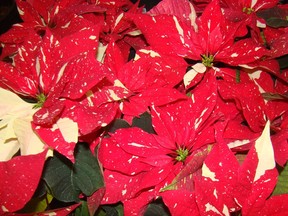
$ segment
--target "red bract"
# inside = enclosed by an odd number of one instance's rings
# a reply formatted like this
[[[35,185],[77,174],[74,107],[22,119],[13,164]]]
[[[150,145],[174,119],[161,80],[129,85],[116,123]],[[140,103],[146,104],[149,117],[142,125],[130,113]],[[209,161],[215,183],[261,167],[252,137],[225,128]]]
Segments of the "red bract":
[[[66,67],[61,78],[55,86],[50,91],[46,100],[40,110],[35,113],[33,120],[34,128],[48,145],[57,150],[64,155],[73,161],[73,152],[77,139],[78,135],[86,135],[96,130],[109,124],[114,118],[116,114],[115,106],[111,106],[95,104],[93,102],[93,93],[90,89],[97,86],[105,77],[110,77],[107,72],[95,58],[94,53],[87,53],[79,56],[64,67]],[[94,70],[95,74],[90,74],[90,70]]]
[[[87,51],[96,50],[98,42],[99,27],[93,26],[87,26],[81,30],[58,41],[51,32],[47,31],[43,39],[34,32],[25,43],[19,47],[15,56],[11,57],[13,64],[1,62],[0,69],[2,84],[1,84],[11,89],[17,93],[29,97],[35,98],[38,94],[43,93],[47,96],[49,90],[57,83],[61,76],[67,62],[79,54]],[[11,73],[7,73],[8,69]]]
[[[163,0],[148,12],[141,5],[143,1],[115,0],[16,0],[23,23],[14,25],[9,31],[0,36],[1,47],[0,82],[4,102],[16,93],[18,97],[2,107],[3,116],[0,120],[0,147],[6,152],[3,158],[9,161],[0,163],[0,214],[13,215],[26,210],[34,201],[33,194],[40,189],[39,179],[49,177],[46,169],[41,173],[47,156],[46,151],[36,155],[20,156],[14,155],[18,147],[9,152],[10,144],[24,143],[20,150],[33,146],[36,137],[40,147],[47,146],[68,159],[60,162],[70,167],[81,151],[74,147],[79,142],[85,142],[102,164],[88,164],[92,171],[72,170],[88,175],[97,175],[101,181],[101,188],[95,192],[93,184],[91,190],[69,199],[83,204],[75,214],[101,214],[110,208],[118,211],[122,204],[124,215],[145,215],[163,200],[171,215],[258,215],[285,215],[287,195],[273,195],[287,192],[287,187],[281,188],[287,171],[288,151],[288,142],[287,33],[287,6],[276,6],[279,0],[242,0],[237,2],[230,0]],[[55,186],[51,183],[46,191],[62,203],[67,201],[64,194],[57,194],[59,188],[67,183],[65,179]],[[76,204],[69,207],[35,214],[43,214],[68,215],[80,204]],[[82,180],[76,176],[68,182],[72,188],[75,182],[80,185]],[[52,169],[59,162],[55,161],[46,165]],[[22,104],[22,99],[33,104]],[[8,94],[8,90],[15,92]]]
[[[202,177],[195,177],[195,187],[196,201],[198,205],[200,212],[205,212],[210,215],[228,215],[228,212],[233,212],[239,210],[240,208],[234,199],[234,189],[237,184],[237,172],[239,165],[234,155],[228,148],[224,143],[224,145],[216,144],[213,148],[210,154],[209,154],[204,162],[202,169]],[[221,155],[225,155],[225,157],[221,157]]]
[[[263,36],[265,39],[264,43],[270,48],[270,56],[273,58],[275,58],[286,55],[287,53],[287,46],[288,30],[287,28],[283,29],[280,28],[278,29],[267,27],[263,30]]]
[[[277,177],[278,173],[275,166],[276,166],[274,156],[273,147],[270,139],[269,122],[267,122],[265,128],[260,137],[256,140],[255,144],[251,149],[248,154],[244,162],[239,170],[239,184],[242,185],[242,189],[238,188],[239,193],[235,193],[235,198],[238,204],[242,205],[242,211],[243,215],[255,214],[260,211],[263,207],[267,198],[269,197],[273,190],[275,186],[277,181]]]
[[[218,86],[220,95],[226,100],[235,100],[237,109],[241,109],[245,119],[253,131],[257,132],[261,131],[265,123],[265,104],[263,99],[257,87],[254,83],[250,82],[242,82],[238,83],[232,82],[219,82]]]
[[[198,86],[190,92],[191,96],[188,101],[184,101],[183,103],[179,102],[179,104],[171,104],[164,107],[159,110],[154,108],[155,112],[151,113],[154,119],[152,123],[157,134],[164,137],[169,137],[173,146],[173,143],[181,143],[189,149],[190,147],[195,150],[207,144],[213,143],[214,139],[214,130],[211,125],[221,116],[211,114],[216,104],[217,97],[216,88],[216,81],[212,74],[208,74],[203,80],[201,85]],[[198,131],[203,131],[200,133],[196,132]]]
[[[195,194],[189,191],[183,190],[179,189],[181,190],[168,190],[162,193],[161,194],[161,198],[162,197],[165,204],[169,209],[171,215],[176,216],[180,216],[185,215],[189,216],[190,215],[197,216],[201,215],[198,209],[195,197]]]
[[[153,107],[152,112],[152,122],[157,135],[146,133],[140,129],[136,128],[122,129],[117,130],[109,139],[104,139],[99,151],[99,157],[105,169],[104,174],[106,183],[108,181],[106,194],[104,199],[106,203],[114,203],[118,201],[129,202],[134,202],[137,197],[142,197],[142,192],[151,190],[150,201],[158,194],[160,189],[171,182],[182,169],[192,160],[196,160],[192,152],[206,145],[214,142],[213,129],[211,125],[217,118],[210,115],[215,105],[216,95],[213,91],[215,86],[210,86],[211,91],[207,91],[207,86],[203,85],[203,87],[196,88],[191,99],[181,101],[159,108]],[[190,187],[194,183],[190,180],[183,183]],[[119,191],[115,193],[114,184],[118,185]],[[205,94],[209,94],[209,100],[206,100]],[[115,157],[115,155],[121,155],[121,157]],[[150,176],[154,176],[153,180]]]
[[[39,79],[37,74],[36,63],[36,59],[39,53],[34,49],[37,49],[41,43],[41,38],[36,34],[31,34],[29,40],[25,42],[22,46],[18,48],[17,53],[11,60],[11,63],[7,63],[2,61],[0,63],[1,87],[8,88],[16,93],[21,95],[33,97],[35,98],[38,93]],[[12,64],[14,61],[14,65]]]
[[[95,92],[92,99],[97,105],[115,103],[119,105],[119,111],[125,115],[124,118],[130,122],[134,116],[138,116],[147,110],[148,107],[153,105],[158,106],[164,105],[180,99],[185,99],[184,95],[174,88],[177,84],[181,82],[182,77],[185,72],[186,64],[182,59],[174,58],[170,58],[174,62],[167,62],[167,60],[163,60],[161,56],[157,56],[153,50],[140,50],[135,59],[126,63],[121,56],[121,53],[118,47],[113,43],[108,46],[104,62],[109,67],[106,69],[111,71],[112,81],[102,84],[104,85]]]
[[[201,60],[204,65],[211,67],[214,62],[223,62],[232,65],[236,65],[253,62],[259,59],[266,54],[266,50],[250,38],[245,39],[234,42],[234,40],[237,36],[238,24],[233,24],[225,19],[221,11],[218,1],[212,1],[205,9],[202,15],[197,19],[191,3],[188,12],[187,6],[184,10],[181,5],[189,4],[188,2],[184,1],[179,4],[170,6],[175,10],[169,10],[169,14],[158,14],[154,16],[148,15],[130,15],[130,16],[146,38],[148,43],[158,52],[161,53],[176,55],[195,60]],[[156,5],[156,9],[151,11],[156,11],[167,12],[162,10],[158,10]],[[165,26],[169,26],[169,31],[166,30]],[[184,13],[184,17],[178,15]],[[245,50],[241,48],[246,47]]]
[[[86,94],[87,91],[102,80],[106,75],[102,72],[98,61],[92,53],[85,62],[85,55],[90,52],[95,52],[98,46],[98,42],[99,26],[90,25],[91,23],[80,30],[59,40],[57,40],[53,34],[47,30],[42,40],[37,34],[31,39],[35,40],[29,40],[19,48],[12,64],[2,62],[0,70],[2,83],[3,87],[8,88],[25,97],[34,99],[36,103],[35,108],[43,108],[35,113],[33,122],[36,124],[35,128],[39,132],[48,145],[55,148],[68,157],[72,159],[74,147],[78,136],[78,128],[77,121],[85,122],[81,126],[88,122],[83,116],[91,116],[92,111],[85,112],[86,108],[80,105],[81,110],[79,110],[79,102],[72,104],[65,101],[63,97],[67,97],[71,99],[79,98]],[[74,62],[80,61],[79,58],[84,58],[82,62],[81,75],[79,72],[79,65],[73,70],[65,69],[69,62]],[[88,123],[86,127],[81,128],[83,133],[89,133],[103,123],[97,118],[98,123],[95,126]],[[63,128],[63,124],[57,121],[61,118],[61,122],[69,123],[68,128],[73,129],[70,134],[67,128]],[[90,70],[94,68],[100,72],[90,76]],[[111,121],[111,117],[108,122],[104,119],[106,125]],[[78,84],[77,91],[73,83]],[[73,107],[77,107],[74,115]],[[73,84],[69,88],[68,82]],[[7,74],[7,69],[12,72]],[[49,135],[49,130],[54,136]],[[102,116],[102,112],[96,116]],[[65,142],[70,143],[66,147]],[[71,89],[76,92],[71,93]],[[65,112],[63,110],[71,110]],[[112,120],[114,116],[112,113]]]
[[[247,150],[251,148],[251,143],[260,135],[259,132],[262,131],[263,123],[268,118],[271,122],[271,129],[274,133],[271,137],[275,151],[275,160],[283,166],[287,159],[287,150],[285,145],[286,141],[285,135],[286,133],[287,104],[284,98],[280,98],[287,90],[286,84],[281,80],[277,80],[275,84],[269,74],[262,70],[237,71],[240,73],[238,84],[236,81],[236,70],[222,68],[215,74],[219,77],[218,83],[219,93],[221,96],[218,101],[216,108],[213,112],[223,114],[222,119],[228,122],[227,123],[223,136],[229,147],[236,151]],[[230,87],[232,89],[224,91],[223,84]],[[232,94],[234,92],[239,92],[233,96],[231,95],[227,98],[228,94]],[[252,93],[256,95],[245,98],[245,97]],[[241,101],[245,104],[246,108],[241,105]],[[276,88],[278,85],[282,86],[281,89]],[[248,116],[246,109],[249,109]],[[253,98],[253,101],[252,101],[248,98]],[[256,99],[258,102],[254,103]],[[260,116],[257,118],[254,116]]]
[[[270,125],[268,121],[261,136],[256,140],[255,145],[251,148],[244,162],[240,167],[232,152],[224,145],[215,145],[206,159],[202,168],[202,177],[196,181],[196,188],[195,190],[197,202],[201,212],[206,212],[212,215],[222,214],[227,215],[232,212],[242,209],[242,215],[255,215],[259,213],[264,206],[267,199],[272,192],[277,180],[277,171],[275,167],[275,163],[272,145],[269,136],[270,136],[269,129]],[[221,155],[225,155],[225,157],[218,157]],[[220,135],[218,139],[221,138],[221,132]]]
[[[34,29],[37,31],[49,29],[58,37],[62,37],[67,35],[67,31],[71,33],[71,31],[76,31],[82,28],[80,19],[77,20],[78,22],[73,21],[74,16],[84,14],[88,12],[104,12],[105,8],[82,1],[75,0],[71,1],[66,0],[59,2],[53,0],[45,1],[47,0],[33,1],[29,1],[17,0],[17,4],[20,16],[22,20],[26,23],[34,23]],[[61,32],[63,34],[57,34]]]
[[[256,19],[255,15],[257,11],[265,9],[270,8],[277,5],[279,1],[277,0],[268,0],[270,1],[262,0],[258,0],[254,1],[248,0],[239,1],[227,0],[220,0],[221,4],[223,5],[224,13],[227,17],[228,18],[236,22],[241,20],[245,20],[245,23],[248,25]]]
[[[12,55],[17,51],[18,47],[27,41],[31,40],[29,35],[37,34],[40,36],[44,35],[46,31],[52,32],[53,34],[58,40],[66,36],[71,35],[79,31],[95,22],[92,22],[80,16],[82,13],[93,12],[102,12],[106,10],[99,6],[79,1],[63,1],[59,2],[53,1],[29,1],[17,0],[17,4],[20,15],[24,22],[20,24],[16,24],[6,33],[0,36],[0,40],[3,47],[3,51],[1,54],[2,58]],[[99,22],[99,27],[103,24]],[[37,44],[33,43],[34,47]]]
[[[273,196],[268,199],[265,203],[265,204],[259,211],[257,215],[279,215],[279,216],[287,214],[288,210],[287,206],[288,196],[287,194],[283,194],[281,195]]]
[[[138,4],[133,5],[133,7],[126,2],[127,5],[123,5],[118,8],[114,6],[109,9],[112,11],[107,11],[104,21],[103,29],[101,29],[100,40],[104,47],[111,43],[115,43],[120,47],[121,53],[125,59],[129,59],[130,48],[138,49],[145,46],[146,44],[143,38],[139,36],[140,32],[139,31],[131,20],[125,18],[128,11],[133,14],[137,14],[141,13],[141,8],[137,8]]]
[[[41,177],[42,171],[46,157],[47,151],[42,152],[36,155],[21,156],[16,157],[6,162],[0,162],[0,207],[1,205],[0,211],[1,215],[8,212],[12,213],[21,209],[32,197],[38,185],[39,181]]]

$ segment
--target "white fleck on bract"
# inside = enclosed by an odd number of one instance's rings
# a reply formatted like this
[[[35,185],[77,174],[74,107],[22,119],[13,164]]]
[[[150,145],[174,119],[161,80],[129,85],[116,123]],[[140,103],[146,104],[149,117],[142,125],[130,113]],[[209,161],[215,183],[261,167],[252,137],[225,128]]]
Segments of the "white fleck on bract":
[[[213,181],[218,181],[220,180],[215,178],[216,176],[215,172],[213,172],[209,169],[205,163],[204,163],[202,167],[202,176],[210,179]]]
[[[142,49],[141,49],[138,51],[146,54],[148,54],[152,57],[161,57],[160,54],[152,50]]]
[[[250,140],[246,139],[242,140],[236,140],[231,142],[227,144],[230,149],[233,148],[237,147],[242,146],[250,142]]]
[[[274,169],[276,164],[275,163],[273,146],[270,137],[270,121],[267,121],[267,122],[263,131],[260,137],[256,140],[255,145],[256,152],[258,157],[258,165],[256,169],[256,173],[254,178],[254,182],[258,180],[261,176],[265,174],[266,170],[270,170]]]
[[[78,139],[78,126],[77,122],[75,122],[71,119],[64,117],[66,118],[60,118],[56,123],[63,137],[66,142],[70,143],[72,142],[77,143]]]
[[[205,210],[206,212],[211,211],[212,211],[217,214],[222,215],[216,208],[216,207],[210,204],[211,203],[206,203],[208,204],[205,204],[206,209]]]
[[[173,16],[173,19],[175,23],[176,27],[177,30],[180,36],[180,41],[181,39],[182,44],[184,44],[184,32],[177,19],[176,16]]]
[[[123,189],[125,190],[122,190],[122,196],[123,196],[127,193],[127,189]]]
[[[185,87],[186,89],[187,87],[192,81],[196,76],[198,74],[197,70],[196,72],[193,68],[191,69],[184,75],[183,80]]]
[[[141,144],[135,143],[128,143],[129,146],[140,147],[148,148],[149,147]]]
[[[89,35],[89,39],[94,40],[97,38],[95,35],[91,35],[90,37]]]
[[[2,204],[1,208],[3,212],[9,212],[9,210],[3,205]]]

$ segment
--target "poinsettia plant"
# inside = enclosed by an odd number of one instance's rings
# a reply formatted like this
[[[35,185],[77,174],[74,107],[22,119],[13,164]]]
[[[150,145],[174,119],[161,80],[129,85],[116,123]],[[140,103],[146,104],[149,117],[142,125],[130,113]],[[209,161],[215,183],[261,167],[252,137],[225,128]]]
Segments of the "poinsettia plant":
[[[13,25],[8,31],[0,35],[1,48],[0,75],[0,215],[94,215],[98,216],[121,215],[189,215],[193,216],[202,215],[286,215],[288,211],[288,56],[288,6],[279,0],[245,0],[241,1],[221,0],[162,0],[148,6],[139,1],[119,0],[16,0],[18,11],[22,21]]]

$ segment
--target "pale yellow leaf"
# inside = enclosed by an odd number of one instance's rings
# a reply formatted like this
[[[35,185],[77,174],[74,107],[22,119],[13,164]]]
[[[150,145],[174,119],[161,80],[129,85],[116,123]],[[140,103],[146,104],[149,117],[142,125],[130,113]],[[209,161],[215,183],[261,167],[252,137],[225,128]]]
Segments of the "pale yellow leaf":
[[[18,139],[20,145],[21,155],[24,155],[37,154],[41,152],[45,149],[45,145],[40,138],[36,135],[31,126],[32,116],[28,116],[30,117],[15,119],[14,124],[14,131]]]
[[[15,153],[19,150],[19,144],[17,139],[12,139],[5,143],[4,143],[0,141],[0,161],[6,161],[10,160]]]

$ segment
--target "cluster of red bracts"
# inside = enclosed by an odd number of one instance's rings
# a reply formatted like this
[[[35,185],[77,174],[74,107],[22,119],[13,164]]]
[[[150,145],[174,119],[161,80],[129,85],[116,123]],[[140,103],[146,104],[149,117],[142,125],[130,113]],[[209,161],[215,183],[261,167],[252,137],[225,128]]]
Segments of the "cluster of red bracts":
[[[235,1],[230,0],[194,1],[183,0],[179,1],[164,0],[147,12],[142,7],[127,0],[113,1],[103,0],[95,1],[73,0],[66,1],[44,0],[39,1],[17,0],[18,9],[23,22],[15,25],[0,37],[2,48],[0,67],[0,86],[2,92],[11,91],[34,105],[25,109],[33,110],[31,117],[31,129],[43,143],[42,151],[35,154],[5,157],[5,161],[0,162],[0,212],[14,212],[22,208],[36,190],[46,158],[47,149],[55,150],[74,162],[74,147],[79,141],[88,143],[91,150],[99,147],[99,160],[102,164],[106,191],[100,204],[124,203],[124,215],[141,215],[149,203],[160,197],[172,215],[229,215],[233,212],[240,212],[244,215],[284,215],[288,208],[285,204],[288,200],[288,194],[271,196],[277,182],[278,172],[275,164],[284,167],[288,159],[288,102],[287,68],[280,68],[277,58],[287,55],[288,31],[286,27],[270,27],[260,13],[273,7],[287,15],[287,7],[275,0]],[[153,131],[148,132],[138,127],[121,128],[109,133],[109,128],[116,119],[123,119],[129,124],[144,113],[151,115]],[[10,125],[5,120],[10,111],[1,100],[0,111],[0,130]],[[14,205],[8,194],[18,190],[25,194]],[[19,177],[23,174],[30,177],[29,185]],[[21,141],[15,133],[20,145],[10,155],[22,150]],[[15,182],[11,186],[11,175],[11,169],[14,173]],[[7,139],[2,142],[0,137],[0,145],[7,145]],[[23,189],[15,188],[15,183]]]

